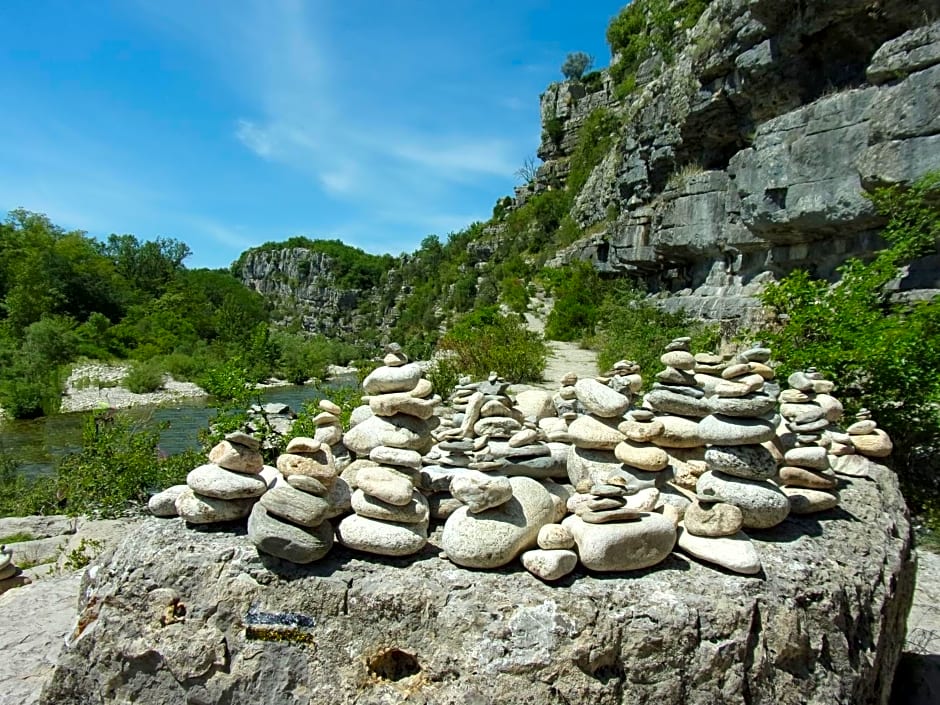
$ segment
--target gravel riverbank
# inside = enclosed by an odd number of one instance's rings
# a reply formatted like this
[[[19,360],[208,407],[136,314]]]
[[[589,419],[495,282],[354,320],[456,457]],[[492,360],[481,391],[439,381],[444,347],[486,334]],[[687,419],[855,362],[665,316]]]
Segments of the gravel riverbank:
[[[136,394],[119,384],[127,374],[128,366],[92,363],[76,367],[67,379],[60,409],[62,413],[84,411],[102,408],[113,408],[120,409],[146,405],[156,405],[174,402],[182,399],[204,397],[208,396],[205,390],[193,383],[176,381],[169,375],[165,375],[163,388],[151,393]]]

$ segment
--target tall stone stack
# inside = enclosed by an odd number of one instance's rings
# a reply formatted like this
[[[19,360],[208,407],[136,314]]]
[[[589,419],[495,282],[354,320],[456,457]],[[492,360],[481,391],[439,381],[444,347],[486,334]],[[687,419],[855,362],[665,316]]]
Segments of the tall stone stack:
[[[433,442],[431,431],[437,423],[433,410],[442,399],[432,395],[433,389],[431,383],[422,377],[422,371],[419,365],[409,362],[398,346],[393,344],[389,346],[382,365],[369,374],[363,382],[364,400],[368,406],[359,407],[353,414],[353,422],[359,421],[343,436],[343,444],[359,458],[366,458],[375,447],[382,446],[427,452]]]
[[[792,373],[787,380],[789,387],[781,393],[781,412],[787,433],[780,438],[784,453],[783,465],[779,468],[777,481],[790,499],[791,512],[795,514],[805,514],[828,510],[836,506],[838,501],[836,474],[831,470],[829,450],[833,442],[828,431],[832,422],[833,406],[824,398],[821,405],[817,400],[819,396],[830,395],[835,385],[813,369],[804,372],[800,371]]]
[[[721,377],[713,382],[713,395],[707,398],[713,412],[699,421],[699,434],[708,445],[705,454],[707,470],[696,482],[696,493],[700,503],[725,503],[738,507],[742,513],[742,526],[746,529],[766,529],[781,523],[789,513],[789,499],[772,481],[777,471],[777,459],[768,445],[775,437],[778,418],[776,411],[778,388],[772,381],[774,372],[766,363],[771,355],[769,349],[757,347],[740,353],[721,371]]]
[[[289,442],[286,449],[277,459],[277,469],[283,479],[275,484],[252,509],[248,524],[248,535],[259,551],[298,564],[310,563],[324,557],[333,545],[333,528],[328,519],[334,513],[329,497],[337,480],[337,473],[329,445],[307,437],[296,437]]]
[[[256,502],[268,489],[273,477],[262,473],[264,465],[258,440],[246,433],[236,432],[226,435],[225,439],[212,448],[208,456],[209,463],[196,468],[187,475],[186,488],[180,491],[175,501],[176,513],[190,524],[207,524],[239,520],[248,516]]]

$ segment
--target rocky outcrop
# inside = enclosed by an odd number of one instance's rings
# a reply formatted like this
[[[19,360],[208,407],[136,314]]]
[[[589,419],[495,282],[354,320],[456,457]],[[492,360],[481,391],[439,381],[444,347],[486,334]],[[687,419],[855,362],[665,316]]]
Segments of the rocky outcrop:
[[[846,0],[838,3],[756,0],[713,0],[694,28],[688,32],[672,63],[649,61],[637,74],[637,90],[618,102],[608,79],[593,94],[566,83],[551,86],[542,97],[543,141],[539,153],[546,161],[530,188],[535,191],[563,181],[580,125],[598,106],[613,110],[624,123],[615,145],[596,168],[575,201],[573,216],[592,234],[558,254],[554,264],[588,258],[601,271],[643,279],[651,292],[662,292],[666,308],[683,307],[704,318],[740,318],[756,307],[754,296],[765,280],[800,267],[827,278],[850,256],[864,256],[882,245],[877,234],[883,222],[863,193],[881,185],[911,182],[940,165],[940,23],[928,24],[928,2]],[[935,263],[915,264],[899,289],[940,289]]]
[[[83,585],[77,622],[41,699],[46,703],[306,703],[310,702],[455,703],[781,703],[886,703],[902,642],[914,584],[910,526],[894,474],[859,457],[842,479],[841,509],[813,518],[792,516],[770,533],[753,532],[765,569],[755,577],[723,573],[673,553],[656,570],[596,575],[580,569],[551,586],[518,567],[482,572],[458,568],[440,554],[440,530],[434,532],[426,549],[409,558],[361,558],[341,547],[311,566],[297,566],[257,554],[241,529],[190,530],[178,520],[147,520],[115,550],[92,566]]]

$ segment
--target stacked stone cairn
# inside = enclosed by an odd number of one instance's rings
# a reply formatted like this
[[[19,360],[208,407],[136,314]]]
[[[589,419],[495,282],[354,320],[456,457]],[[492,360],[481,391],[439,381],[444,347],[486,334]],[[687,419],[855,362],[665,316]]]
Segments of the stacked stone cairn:
[[[568,499],[567,509],[573,513],[561,522],[573,537],[581,563],[589,569],[599,571],[618,571],[642,569],[659,563],[672,551],[676,538],[675,518],[653,511],[660,503],[660,490],[669,480],[667,452],[647,440],[661,430],[652,424],[653,414],[647,410],[637,410],[625,416],[632,400],[630,384],[617,391],[596,379],[580,379],[573,386],[577,401],[587,412],[571,421],[568,430],[572,443],[568,453],[567,465],[568,477],[576,492]]]
[[[781,523],[789,513],[789,499],[772,481],[777,472],[777,458],[772,449],[778,419],[776,409],[779,386],[773,381],[775,372],[766,364],[771,354],[768,348],[757,347],[742,352],[727,363],[699,356],[695,380],[706,395],[701,402],[710,411],[699,420],[699,435],[708,446],[703,454],[707,470],[696,481],[696,500],[685,512],[677,544],[683,551],[705,562],[711,562],[738,573],[754,574],[762,570],[759,554],[743,529],[766,529]],[[707,365],[714,369],[702,369]]]
[[[209,524],[241,520],[248,516],[256,502],[276,479],[273,469],[263,472],[264,465],[260,450],[260,442],[254,437],[242,432],[234,432],[226,435],[224,439],[210,450],[208,457],[209,463],[193,469],[187,476],[185,488],[172,488],[166,492],[172,494],[179,489],[174,503],[175,513],[191,524]],[[151,505],[162,503],[153,500]]]
[[[893,449],[893,444],[887,433],[878,427],[869,410],[862,408],[856,415],[856,421],[846,429],[849,441],[857,453],[872,458],[883,458],[889,456]]]
[[[790,511],[795,514],[809,514],[834,508],[838,504],[837,479],[830,465],[829,451],[832,444],[830,427],[841,415],[841,404],[835,405],[826,399],[834,389],[834,383],[812,369],[792,373],[787,380],[789,388],[781,393],[781,415],[783,419],[779,441],[784,452],[783,465],[779,468],[777,481],[790,501]]]
[[[430,514],[429,502],[415,485],[423,455],[433,442],[431,432],[438,422],[434,410],[442,398],[434,394],[431,383],[422,377],[421,367],[409,361],[397,344],[389,345],[382,364],[363,381],[364,401],[369,405],[356,411],[363,417],[344,437],[344,444],[361,459],[351,464],[344,473],[352,488],[351,507],[354,513],[341,521],[337,529],[338,540],[346,547],[369,553],[388,556],[412,555],[426,545]]]
[[[315,427],[313,439],[321,443],[329,446],[333,456],[337,471],[341,472],[352,459],[348,450],[343,442],[343,429],[340,419],[341,410],[339,406],[330,400],[324,399],[317,404],[321,411],[310,420]]]
[[[335,514],[330,498],[337,481],[337,472],[330,446],[308,437],[295,437],[288,443],[284,453],[278,456],[276,463],[279,475],[273,488],[264,494],[252,509],[248,522],[248,536],[260,553],[268,554],[298,564],[310,563],[324,557],[333,545],[333,528],[328,519]]]

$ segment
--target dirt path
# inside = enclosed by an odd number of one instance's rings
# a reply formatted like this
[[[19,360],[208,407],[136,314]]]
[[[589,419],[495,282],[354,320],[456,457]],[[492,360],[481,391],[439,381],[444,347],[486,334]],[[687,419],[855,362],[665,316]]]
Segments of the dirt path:
[[[551,351],[546,366],[541,383],[528,386],[554,391],[559,388],[561,379],[571,371],[580,377],[596,377],[599,373],[596,351],[582,348],[578,343],[570,342],[550,341],[545,342]],[[546,309],[551,310],[545,299],[540,299],[534,313],[529,311],[525,314],[528,330],[544,334]]]

